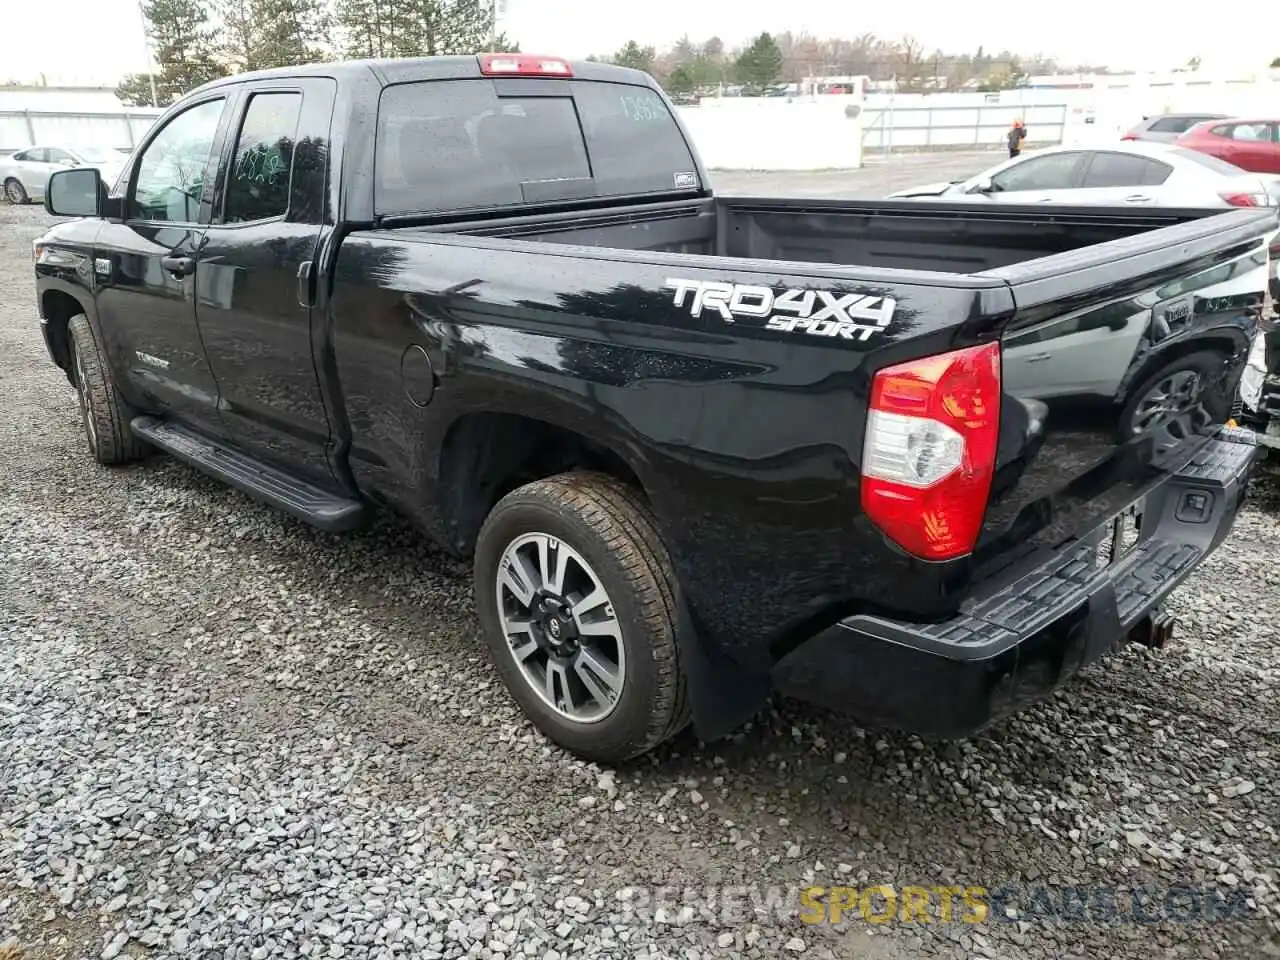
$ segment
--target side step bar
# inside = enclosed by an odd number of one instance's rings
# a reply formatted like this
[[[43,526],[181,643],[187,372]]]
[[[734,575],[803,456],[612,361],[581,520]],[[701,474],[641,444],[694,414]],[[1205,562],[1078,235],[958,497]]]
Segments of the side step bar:
[[[202,436],[182,426],[149,416],[139,416],[130,422],[133,432],[150,443],[202,471],[323,531],[337,533],[348,531],[360,525],[366,519],[367,511],[363,503],[331,493],[250,457],[225,444]]]

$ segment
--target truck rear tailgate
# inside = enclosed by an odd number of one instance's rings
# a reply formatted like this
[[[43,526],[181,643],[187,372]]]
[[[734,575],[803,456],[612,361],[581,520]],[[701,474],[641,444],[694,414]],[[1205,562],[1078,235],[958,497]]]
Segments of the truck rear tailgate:
[[[1001,332],[1004,401],[995,479],[975,559],[991,573],[1032,551],[1054,548],[1129,506],[1162,477],[1185,468],[1202,445],[1229,417],[1256,328],[1268,276],[1268,241],[1275,231],[1275,211],[1243,209],[977,274],[1006,280],[1012,291],[1017,311]]]

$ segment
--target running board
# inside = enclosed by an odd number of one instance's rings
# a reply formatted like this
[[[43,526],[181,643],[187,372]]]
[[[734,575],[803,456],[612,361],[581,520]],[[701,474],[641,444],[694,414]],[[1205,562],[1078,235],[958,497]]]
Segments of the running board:
[[[135,434],[175,457],[255,498],[275,507],[323,531],[337,533],[353,529],[365,519],[367,511],[361,502],[333,494],[250,457],[226,444],[206,438],[180,425],[148,416],[140,416],[132,420],[131,427]]]

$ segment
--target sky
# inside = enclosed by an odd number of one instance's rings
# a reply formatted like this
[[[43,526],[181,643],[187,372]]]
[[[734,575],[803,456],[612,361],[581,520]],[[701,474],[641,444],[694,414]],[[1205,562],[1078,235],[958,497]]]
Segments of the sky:
[[[507,0],[502,28],[527,51],[575,57],[614,51],[629,39],[663,48],[686,33],[695,40],[718,34],[730,47],[763,30],[851,37],[868,31],[892,39],[911,33],[929,50],[1009,49],[1026,53],[1042,52],[1066,61],[1105,63],[1113,68],[1164,69],[1199,55],[1205,69],[1265,65],[1280,53],[1275,6],[1265,0],[1234,0],[1227,15],[1193,16],[1194,6],[1183,8],[1188,15],[1169,16],[1167,7],[1153,7],[1138,0],[1072,0],[1070,4],[1049,5],[1023,0],[993,0],[971,5],[945,0],[918,0],[912,3],[854,3],[847,0],[742,0]],[[86,82],[113,83],[121,74],[146,68],[141,19],[137,0],[57,0],[56,29],[6,30],[0,33],[0,81],[36,79],[43,72],[49,83]]]

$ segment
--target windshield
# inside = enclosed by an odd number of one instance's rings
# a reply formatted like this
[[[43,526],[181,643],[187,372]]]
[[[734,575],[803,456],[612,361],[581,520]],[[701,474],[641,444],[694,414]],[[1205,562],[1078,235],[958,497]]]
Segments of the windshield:
[[[119,161],[120,155],[111,149],[95,147],[74,147],[70,150],[82,160],[89,163],[110,163]]]

